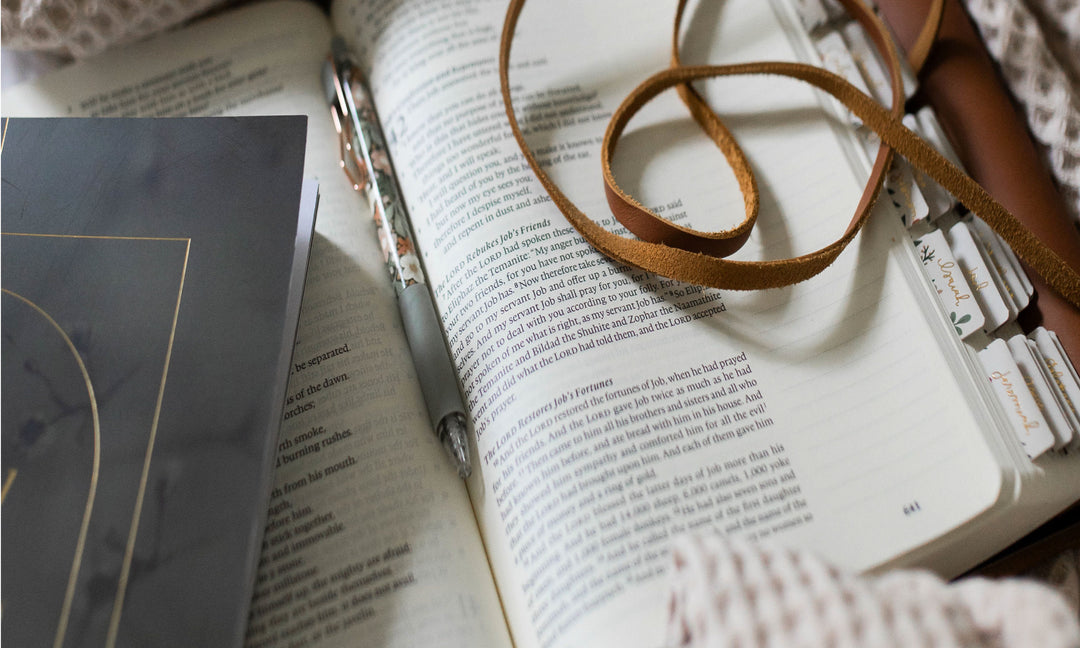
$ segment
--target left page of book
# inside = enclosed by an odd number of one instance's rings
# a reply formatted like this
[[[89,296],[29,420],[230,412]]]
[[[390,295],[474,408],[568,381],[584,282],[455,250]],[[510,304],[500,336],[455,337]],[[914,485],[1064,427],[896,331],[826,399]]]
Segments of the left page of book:
[[[338,168],[338,144],[323,95],[319,71],[331,41],[327,20],[314,4],[298,2],[271,2],[240,9],[162,37],[113,52],[4,93],[3,112],[9,116],[162,116],[235,114],[305,114],[309,116],[305,174],[320,181],[321,201],[281,431],[261,564],[254,591],[247,642],[251,646],[320,645],[509,645],[507,630],[465,488],[432,436],[368,213]]]

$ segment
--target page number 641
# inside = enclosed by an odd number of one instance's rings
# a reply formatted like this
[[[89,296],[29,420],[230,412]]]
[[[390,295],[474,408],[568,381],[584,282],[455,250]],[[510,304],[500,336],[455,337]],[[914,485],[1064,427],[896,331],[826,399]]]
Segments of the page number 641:
[[[921,511],[921,507],[918,501],[912,501],[904,505],[903,509],[903,513],[907,516],[915,514]]]

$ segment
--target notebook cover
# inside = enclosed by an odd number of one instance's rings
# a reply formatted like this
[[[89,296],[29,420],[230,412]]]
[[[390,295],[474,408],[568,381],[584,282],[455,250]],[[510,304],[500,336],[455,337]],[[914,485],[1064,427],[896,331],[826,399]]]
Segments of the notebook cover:
[[[272,465],[314,216],[312,202],[300,216],[306,128],[305,117],[182,119],[3,119],[0,305],[2,317],[2,579],[2,643],[14,646],[238,646],[242,643],[272,477]]]

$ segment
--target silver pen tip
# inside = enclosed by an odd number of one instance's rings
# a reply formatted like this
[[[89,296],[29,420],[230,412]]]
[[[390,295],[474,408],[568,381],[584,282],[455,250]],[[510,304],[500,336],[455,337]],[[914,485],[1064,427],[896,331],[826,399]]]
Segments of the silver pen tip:
[[[454,464],[461,478],[468,478],[471,473],[466,421],[464,416],[460,413],[451,413],[442,418],[438,425],[438,435],[441,442]]]

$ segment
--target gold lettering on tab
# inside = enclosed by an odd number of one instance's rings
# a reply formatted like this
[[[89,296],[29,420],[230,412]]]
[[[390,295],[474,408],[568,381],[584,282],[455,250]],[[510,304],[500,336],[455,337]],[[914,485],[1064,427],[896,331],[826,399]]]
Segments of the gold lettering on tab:
[[[952,272],[956,265],[955,262],[938,259],[938,265],[943,277],[947,282],[949,288],[953,294],[955,306],[960,306],[961,300],[971,299],[971,294],[965,294],[956,286],[956,282]]]
[[[1045,363],[1058,389],[1063,400],[1075,414],[1076,408],[1068,394],[1067,389],[1062,379],[1063,373],[1057,368],[1058,364],[1053,358],[1045,358]]]
[[[1000,382],[1013,406],[1015,412],[1020,419],[1024,429],[1035,429],[1039,427],[1039,421],[1030,421],[1024,412],[1017,394],[1012,383],[1007,377],[1012,371],[1001,372],[995,370],[990,376],[991,383],[996,380]]]
[[[978,278],[978,272],[979,268],[973,268],[967,272],[969,281],[974,291],[978,292],[988,287],[988,281],[980,281]]]

